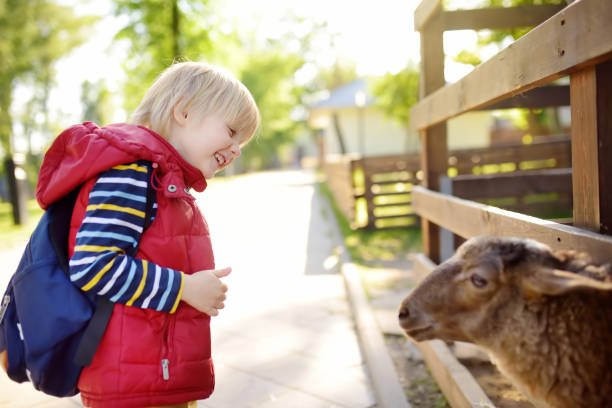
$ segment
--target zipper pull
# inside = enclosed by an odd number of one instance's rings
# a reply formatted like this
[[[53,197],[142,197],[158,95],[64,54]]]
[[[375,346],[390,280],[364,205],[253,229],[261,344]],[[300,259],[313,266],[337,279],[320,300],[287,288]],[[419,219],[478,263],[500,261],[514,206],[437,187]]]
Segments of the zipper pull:
[[[167,359],[162,359],[161,361],[162,367],[163,379],[165,380],[169,380],[170,376],[169,375],[169,360]]]
[[[10,295],[5,295],[2,301],[2,303],[0,307],[0,324],[3,320],[4,316],[9,304],[11,299]]]

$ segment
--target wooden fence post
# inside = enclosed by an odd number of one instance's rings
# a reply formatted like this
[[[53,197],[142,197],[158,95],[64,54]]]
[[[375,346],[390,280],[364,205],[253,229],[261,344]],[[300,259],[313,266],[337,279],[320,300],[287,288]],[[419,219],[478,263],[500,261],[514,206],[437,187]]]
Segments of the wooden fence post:
[[[610,114],[612,110],[612,61],[608,61],[574,73],[570,77],[570,90],[572,123],[571,127],[573,180],[574,225],[610,235],[612,234],[612,176],[612,118]]]
[[[444,72],[443,29],[440,5],[435,13],[421,30],[421,54],[420,87],[419,94],[420,100],[445,85]],[[447,167],[447,132],[446,121],[420,131],[421,149],[421,166],[423,173],[423,186],[433,190],[440,190],[439,177],[446,175]],[[440,262],[440,230],[438,226],[423,218],[421,222],[422,228],[423,250],[427,256],[435,262]]]

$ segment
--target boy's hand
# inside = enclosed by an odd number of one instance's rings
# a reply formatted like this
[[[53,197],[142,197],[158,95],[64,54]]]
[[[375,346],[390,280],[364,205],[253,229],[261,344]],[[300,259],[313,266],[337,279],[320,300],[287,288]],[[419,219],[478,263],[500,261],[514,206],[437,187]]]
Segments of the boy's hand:
[[[211,316],[218,316],[218,310],[223,308],[226,297],[225,293],[228,289],[226,285],[219,279],[226,276],[232,271],[230,267],[216,270],[203,270],[190,275],[184,274],[184,285],[181,299],[199,311],[207,314]]]

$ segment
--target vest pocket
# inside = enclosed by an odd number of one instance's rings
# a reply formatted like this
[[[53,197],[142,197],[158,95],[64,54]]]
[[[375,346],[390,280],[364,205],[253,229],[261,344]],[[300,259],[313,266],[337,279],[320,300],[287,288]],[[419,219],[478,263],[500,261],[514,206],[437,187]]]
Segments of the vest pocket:
[[[176,314],[172,332],[170,336],[172,350],[173,354],[180,354],[181,361],[196,361],[207,360],[211,358],[211,345],[210,322],[210,317],[181,302]]]

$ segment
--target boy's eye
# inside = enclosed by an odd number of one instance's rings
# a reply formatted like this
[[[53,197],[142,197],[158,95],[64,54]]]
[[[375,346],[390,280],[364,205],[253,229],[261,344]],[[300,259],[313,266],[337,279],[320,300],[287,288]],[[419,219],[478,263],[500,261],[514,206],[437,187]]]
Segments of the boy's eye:
[[[232,137],[236,135],[236,131],[233,129],[228,127],[228,131],[230,136]]]

